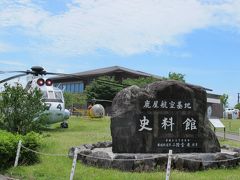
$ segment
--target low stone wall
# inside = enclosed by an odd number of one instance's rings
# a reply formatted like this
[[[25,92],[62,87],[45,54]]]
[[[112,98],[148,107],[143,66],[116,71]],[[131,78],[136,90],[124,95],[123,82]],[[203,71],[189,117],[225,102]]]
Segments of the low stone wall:
[[[155,154],[125,153],[112,153],[112,142],[99,142],[94,144],[84,144],[80,146],[70,148],[69,153],[69,157],[73,158],[74,150],[77,147],[79,151],[77,159],[82,161],[84,164],[104,168],[114,168],[125,171],[134,171],[138,172],[145,171],[152,171],[158,169],[165,170],[167,165],[168,155],[163,153],[159,154]],[[173,154],[172,163],[172,168],[174,169],[190,171],[196,171],[203,170],[211,168],[225,168],[234,167],[240,165],[240,148],[232,148],[225,146],[220,153],[199,153]]]

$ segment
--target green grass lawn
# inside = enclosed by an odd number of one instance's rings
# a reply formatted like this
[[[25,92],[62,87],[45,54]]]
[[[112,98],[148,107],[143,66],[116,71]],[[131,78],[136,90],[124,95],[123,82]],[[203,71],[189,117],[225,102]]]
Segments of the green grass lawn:
[[[95,143],[99,141],[107,141],[111,140],[110,129],[110,122],[109,118],[97,119],[92,119],[77,117],[72,117],[69,122],[69,129],[62,129],[58,128],[59,124],[54,125],[52,130],[44,132],[44,144],[40,151],[42,152],[58,154],[67,154],[70,147],[80,145],[86,143]],[[8,174],[8,175],[22,179],[33,180],[38,179],[43,180],[69,180],[72,163],[72,159],[65,157],[53,157],[40,155],[41,162],[31,166],[20,166],[16,168],[11,168],[2,173]],[[95,167],[90,167],[78,162],[76,167],[74,179],[102,180],[133,180],[158,179],[160,180],[165,179],[165,171],[145,172],[139,173],[123,172],[118,170],[97,168]],[[192,173],[188,172],[181,172],[174,169],[171,173],[171,179],[176,180],[208,179],[215,180],[234,180],[240,179],[240,167],[236,168],[228,169],[222,169],[202,171]],[[240,147],[240,143],[229,141],[221,141],[221,144],[231,144]]]
[[[240,120],[238,119],[234,120],[230,119],[224,119],[220,120],[222,121],[225,127],[227,133],[239,134],[240,122]],[[217,131],[221,131],[222,133],[223,129],[224,128],[218,128]]]

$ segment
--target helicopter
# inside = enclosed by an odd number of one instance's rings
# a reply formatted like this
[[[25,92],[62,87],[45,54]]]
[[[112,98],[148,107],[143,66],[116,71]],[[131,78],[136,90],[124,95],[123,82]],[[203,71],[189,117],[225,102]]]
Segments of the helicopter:
[[[105,102],[112,103],[112,101],[111,100],[99,99],[94,98],[90,100],[89,99],[89,104],[88,108],[87,115],[92,118],[103,118],[101,117],[105,116],[105,109],[102,104],[100,104],[101,102]],[[96,103],[97,101],[98,103]]]
[[[53,86],[53,83],[51,79],[43,77],[46,75],[68,75],[66,74],[49,72],[45,71],[43,67],[39,66],[34,66],[30,69],[32,70],[22,71],[0,71],[0,74],[11,73],[20,73],[20,74],[12,76],[2,80],[0,80],[0,84],[8,81],[14,79],[24,76],[30,75],[26,86],[25,88],[28,90],[35,89],[35,88],[39,89],[42,93],[43,94],[42,99],[41,99],[43,103],[45,103],[47,109],[42,113],[47,116],[47,124],[51,124],[59,122],[61,122],[60,125],[61,128],[68,128],[68,125],[67,120],[69,119],[70,115],[70,114],[69,110],[65,109],[64,99],[63,92],[62,90],[58,88]]]

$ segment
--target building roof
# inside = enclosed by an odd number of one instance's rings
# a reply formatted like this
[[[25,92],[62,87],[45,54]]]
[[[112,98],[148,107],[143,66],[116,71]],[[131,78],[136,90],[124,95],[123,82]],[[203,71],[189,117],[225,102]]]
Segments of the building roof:
[[[107,73],[118,72],[128,72],[128,73],[137,75],[141,76],[150,77],[160,78],[162,77],[151,74],[136,70],[134,70],[119,66],[110,66],[112,67],[101,68],[87,71],[75,73],[71,74],[78,77],[94,76],[99,75],[103,75]],[[72,76],[57,76],[59,77],[54,77],[51,79],[55,80],[59,79],[63,79],[71,77]]]
[[[112,66],[110,67],[101,68],[87,71],[86,71],[70,74],[69,75],[57,76],[50,78],[54,81],[57,80],[63,80],[71,78],[80,80],[81,79],[90,76],[99,76],[114,72],[117,72],[122,73],[120,72],[125,72],[136,75],[146,77],[153,77],[159,79],[164,79],[160,76],[156,75],[140,71],[136,70],[134,70],[127,68],[119,66]],[[197,86],[207,91],[212,91],[212,89],[206,88],[201,86]],[[213,96],[217,96],[214,98],[219,98],[220,96],[215,94],[211,94],[211,98]],[[192,85],[194,84],[187,83],[186,84]],[[195,84],[194,86],[196,86]]]
[[[115,71],[119,72],[123,71],[139,75],[146,76],[154,76],[151,74],[140,71],[129,69],[124,67],[116,66],[111,66],[113,67],[109,67],[97,69],[83,72],[77,73],[75,74],[78,75],[85,76],[85,75],[89,76],[87,75],[96,75],[103,74],[111,72],[117,72]]]

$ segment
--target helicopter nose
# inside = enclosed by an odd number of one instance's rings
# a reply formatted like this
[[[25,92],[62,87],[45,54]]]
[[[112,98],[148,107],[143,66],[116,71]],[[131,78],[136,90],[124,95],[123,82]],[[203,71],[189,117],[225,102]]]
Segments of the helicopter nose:
[[[70,111],[66,109],[64,111],[64,119],[69,119],[70,115]]]

